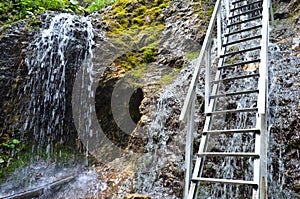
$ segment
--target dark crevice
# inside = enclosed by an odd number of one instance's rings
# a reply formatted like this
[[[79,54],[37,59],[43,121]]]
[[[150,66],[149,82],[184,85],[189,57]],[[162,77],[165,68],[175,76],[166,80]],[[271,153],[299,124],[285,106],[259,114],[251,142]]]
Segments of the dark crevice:
[[[127,147],[130,139],[131,133],[135,128],[142,115],[141,114],[139,108],[144,97],[143,92],[141,88],[134,89],[133,93],[130,84],[126,83],[118,83],[118,78],[110,78],[112,79],[100,81],[98,86],[96,90],[95,105],[97,117],[99,121],[101,127],[103,131],[107,138],[115,144],[115,145],[124,149]],[[123,101],[124,96],[132,91],[128,105],[125,98]],[[122,103],[120,103],[113,105],[112,106],[112,99]],[[134,122],[134,127],[126,122],[130,120]],[[115,93],[116,86],[118,87],[118,91],[116,91],[121,93]]]

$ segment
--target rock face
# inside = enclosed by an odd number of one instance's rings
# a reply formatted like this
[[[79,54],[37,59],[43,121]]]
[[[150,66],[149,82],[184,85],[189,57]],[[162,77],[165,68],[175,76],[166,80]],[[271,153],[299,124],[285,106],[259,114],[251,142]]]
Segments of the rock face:
[[[150,199],[151,197],[146,195],[138,194],[131,194],[127,195],[123,198],[126,199]]]
[[[293,7],[294,13],[287,18],[277,21],[271,32],[271,41],[269,59],[270,62],[269,67],[269,110],[270,116],[269,120],[270,136],[270,169],[271,177],[269,184],[273,198],[294,198],[299,197],[300,193],[299,186],[300,173],[299,172],[300,164],[298,151],[299,151],[300,136],[299,131],[300,113],[299,100],[298,100],[300,91],[299,82],[300,69],[299,68],[300,61],[299,36],[300,27],[298,22],[299,18],[299,3],[296,1],[291,1],[288,3],[281,2],[275,14],[280,13],[288,7]]]
[[[0,121],[1,137],[10,137],[14,135],[19,135],[22,133],[19,128],[20,128],[20,124],[18,122],[20,118],[22,99],[19,98],[19,92],[22,92],[24,85],[24,77],[27,73],[27,69],[24,62],[26,56],[26,52],[25,50],[29,42],[33,37],[33,32],[26,30],[26,22],[22,22],[13,25],[6,29],[1,27],[0,46],[0,60],[1,58],[0,73],[0,116],[1,120]]]
[[[136,153],[134,157],[125,156],[113,161],[110,165],[122,165],[126,166],[134,164],[131,172],[137,173],[135,178],[124,181],[118,182],[118,191],[115,193],[111,193],[111,197],[124,197],[128,188],[133,192],[149,194],[151,198],[164,198],[181,197],[183,188],[183,175],[184,137],[178,119],[184,98],[185,92],[191,77],[192,65],[184,58],[187,53],[193,53],[199,50],[203,40],[208,20],[199,16],[199,12],[203,10],[199,3],[176,2],[172,2],[162,11],[159,20],[165,25],[159,32],[159,37],[155,37],[160,41],[153,49],[154,56],[150,59],[146,61],[146,65],[142,66],[136,65],[129,59],[128,53],[135,52],[135,56],[139,56],[140,52],[145,53],[143,47],[150,48],[143,42],[149,40],[149,35],[145,34],[140,35],[137,46],[133,47],[127,43],[128,51],[124,50],[118,39],[109,37],[110,33],[108,35],[107,40],[97,42],[96,56],[109,58],[103,65],[100,58],[96,58],[96,65],[101,63],[104,71],[101,75],[96,98],[96,105],[98,112],[98,117],[104,126],[115,129],[113,134],[111,129],[107,129],[112,139],[116,141],[120,140],[124,141],[122,146],[130,153]],[[139,108],[141,117],[131,135],[122,133],[111,125],[104,125],[113,122],[112,117],[108,118],[103,118],[110,114],[110,99],[118,81],[124,80],[131,84],[135,85],[137,91],[140,89],[143,93],[143,99]],[[102,24],[98,27],[103,31],[109,31],[114,27],[109,25],[114,23],[109,21],[106,26],[103,26],[103,22],[99,22],[99,18],[110,19],[115,19],[114,16],[110,16],[109,12],[114,12],[115,8],[112,7],[92,16],[94,20],[93,24]],[[169,73],[176,77],[179,74],[173,72],[184,65],[189,65],[191,66],[183,70],[177,82],[169,88],[161,89],[165,82],[163,82]],[[120,57],[131,63],[132,69],[127,72]],[[144,68],[141,75],[136,78],[136,74],[140,67]],[[138,10],[139,3],[127,7]],[[122,168],[113,171],[122,173]],[[128,184],[133,184],[131,189]],[[131,21],[131,15],[127,21]],[[119,36],[123,40],[123,34]],[[125,177],[128,171],[123,173]],[[105,113],[101,117],[101,112]],[[172,75],[170,78],[175,79]],[[110,56],[103,56],[105,54]]]

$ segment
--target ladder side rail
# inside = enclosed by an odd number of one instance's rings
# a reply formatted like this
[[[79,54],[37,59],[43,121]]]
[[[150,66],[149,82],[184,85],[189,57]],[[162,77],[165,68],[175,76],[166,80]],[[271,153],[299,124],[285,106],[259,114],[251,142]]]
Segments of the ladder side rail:
[[[219,88],[219,84],[215,84],[212,90],[211,91],[209,87],[209,94],[207,88],[206,91],[205,96],[207,101],[206,108],[208,108],[205,113],[210,112],[214,109],[216,99],[210,99],[210,91],[212,95],[216,94]],[[197,156],[192,178],[195,179],[202,175],[203,166],[205,159],[205,157],[199,157]],[[198,190],[198,189],[200,182],[193,182],[192,180],[190,187],[190,188],[187,199],[192,199],[197,198]],[[198,151],[198,153],[202,153],[206,151],[207,151],[207,146],[210,135],[208,134],[202,134],[200,145]],[[227,48],[223,48],[221,44],[218,54],[219,58],[217,68],[221,66],[223,63],[225,58],[220,56],[222,55],[220,54],[224,54]],[[222,24],[223,21],[219,20],[219,24],[217,23],[217,38],[220,38],[221,40],[217,40],[222,44]],[[212,117],[213,116],[206,116],[205,124],[204,127],[203,132],[207,132],[210,128]],[[211,76],[210,69],[212,68],[208,68],[209,69],[205,71],[206,73],[205,86],[209,86],[210,80],[210,74]],[[216,80],[220,79],[221,71],[217,69],[217,72],[215,76],[215,80]],[[219,5],[219,7],[217,11],[218,13],[218,17],[220,17],[218,20],[221,19],[222,15],[220,14],[221,10],[221,5]],[[227,27],[226,32],[229,32],[229,29]],[[209,61],[207,65],[206,64],[206,68],[210,63]],[[208,59],[211,56],[207,56]],[[219,31],[218,29],[219,27],[220,29]],[[226,40],[229,38],[225,38]],[[210,54],[210,50],[209,48],[209,52]]]
[[[259,90],[259,94],[257,104],[258,102],[257,125],[261,129],[260,138],[260,170],[259,189],[259,193],[260,199],[266,199],[267,197],[267,155],[268,141],[266,115],[267,98],[268,76],[268,53],[269,31],[269,22],[270,12],[269,1],[264,1],[263,4],[262,32],[261,47],[261,51],[260,55],[261,59],[261,62],[259,70],[260,76],[258,86]]]
[[[217,1],[214,8],[213,14],[208,27],[204,41],[204,42],[201,49],[200,54],[197,60],[197,62],[194,73],[193,74],[192,80],[191,80],[187,95],[185,99],[182,111],[179,118],[180,121],[186,121],[187,115],[189,111],[188,110],[191,105],[192,102],[191,97],[195,91],[197,83],[199,78],[201,65],[202,65],[204,60],[207,49],[210,45],[210,41],[212,34],[214,30],[213,29],[217,19],[217,12],[220,10],[221,0],[217,0]]]
[[[187,198],[190,186],[191,179],[192,175],[192,164],[193,154],[194,130],[194,123],[195,103],[195,99],[196,95],[194,91],[191,97],[191,104],[188,109],[189,113],[187,117],[188,124],[187,129],[186,139],[185,152],[185,178],[184,193],[184,197]]]
[[[204,103],[205,107],[205,113],[209,112],[208,111],[208,109],[209,103],[211,90],[210,87],[211,79],[210,81],[211,71],[211,38],[209,38],[208,41],[209,42],[208,47],[206,50],[205,57],[205,99]]]
[[[221,40],[222,42],[222,18],[221,11],[219,8],[217,15],[217,38],[218,44],[217,48],[218,46],[218,51],[217,56],[220,56],[221,54],[222,44]]]
[[[258,158],[260,159],[254,159],[253,166],[253,181],[260,185],[260,162],[262,157]],[[260,133],[259,133],[255,133],[255,153],[261,154],[261,137]],[[252,199],[258,199],[259,197],[260,191],[260,187],[256,187],[258,188],[253,188],[252,197]],[[261,133],[261,122],[259,114],[257,112],[256,119],[256,128],[260,129],[260,131]]]
[[[267,78],[268,78],[267,71],[268,50],[268,43],[269,37],[268,39],[269,32],[268,34],[269,28],[269,13],[268,2],[264,0],[263,5],[263,9],[262,28],[261,32],[262,34],[261,45],[261,49],[260,56],[261,60],[259,70],[260,76],[258,84],[259,91],[258,102],[258,113],[263,114],[265,114],[266,110],[266,98]]]
[[[195,179],[202,175],[203,166],[205,159],[205,157],[201,157],[197,156],[192,178]],[[206,151],[207,151],[207,146],[210,135],[208,134],[202,134],[200,145],[198,151],[198,153],[202,153]],[[190,189],[188,196],[188,199],[192,199],[197,198],[199,183],[200,182],[191,182]],[[211,121],[213,116],[206,116],[205,124],[204,125],[203,132],[207,132],[210,128],[211,124]],[[216,99],[211,99],[210,101],[209,110],[213,110],[215,103]],[[213,85],[212,93],[213,95],[217,93],[218,89],[218,84]],[[222,65],[224,58],[220,58],[218,63],[218,67]],[[221,74],[220,70],[218,70],[215,79],[219,79]],[[221,52],[224,53],[225,49],[224,47]]]
[[[226,0],[225,4],[226,2],[225,8],[226,6],[226,20],[229,21],[230,13],[230,5],[231,1],[230,3],[231,0]]]

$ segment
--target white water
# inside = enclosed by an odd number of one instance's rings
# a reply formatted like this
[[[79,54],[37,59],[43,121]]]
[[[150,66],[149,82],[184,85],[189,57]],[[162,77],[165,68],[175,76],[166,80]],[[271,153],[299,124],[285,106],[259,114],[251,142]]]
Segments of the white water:
[[[62,144],[74,142],[75,138],[73,134],[75,130],[73,126],[73,120],[71,106],[71,100],[74,80],[77,71],[80,70],[81,86],[78,90],[81,89],[87,93],[81,93],[81,100],[76,108],[80,109],[82,106],[86,105],[85,101],[95,98],[91,87],[94,74],[92,61],[93,55],[92,48],[94,44],[94,37],[92,24],[87,18],[68,14],[59,14],[50,19],[49,27],[41,30],[32,42],[28,49],[29,55],[26,59],[26,64],[28,68],[27,82],[24,88],[25,95],[28,99],[28,106],[24,107],[24,133],[31,133],[34,139],[32,149],[32,157],[28,166],[23,166],[17,170],[7,178],[5,183],[1,184],[0,196],[9,195],[40,187],[61,179],[67,176],[75,176],[75,179],[59,192],[57,196],[52,190],[47,191],[42,197],[61,198],[63,197],[80,198],[86,197],[86,193],[89,192],[91,197],[97,196],[98,191],[101,190],[102,183],[97,180],[97,173],[93,170],[86,170],[83,166],[83,160],[71,152],[67,152],[70,157],[62,160],[62,150],[58,155],[53,145],[58,143]],[[81,125],[87,132],[92,123],[88,121]],[[82,115],[77,115],[77,117],[91,118],[89,111],[85,111]],[[46,153],[48,157],[45,161],[40,157],[45,155],[40,153]]]
[[[269,88],[269,116],[268,120],[269,126],[268,130],[271,136],[270,139],[270,147],[268,163],[269,163],[269,174],[268,178],[269,182],[268,184],[269,188],[269,198],[276,199],[278,198],[283,199],[288,199],[299,198],[299,195],[294,195],[288,185],[288,176],[291,175],[299,176],[299,172],[297,175],[297,169],[299,169],[299,155],[297,152],[291,154],[296,154],[296,157],[290,156],[290,147],[286,144],[288,141],[285,135],[286,128],[292,131],[294,129],[287,126],[290,124],[297,113],[297,103],[299,103],[297,93],[297,85],[293,84],[290,86],[286,87],[285,83],[293,82],[297,81],[297,74],[299,74],[299,58],[297,64],[297,58],[293,56],[292,51],[288,50],[283,50],[280,44],[271,43],[269,48],[270,52],[269,55],[270,59],[269,64],[269,77],[270,81]],[[286,164],[290,164],[290,167],[295,168],[296,172],[288,173]],[[283,100],[290,100],[289,104],[283,104]],[[289,110],[287,114],[285,110]],[[296,158],[298,161],[295,161]]]
[[[29,103],[25,110],[26,112],[24,119],[24,132],[29,132],[33,133],[35,139],[39,144],[48,145],[54,141],[64,143],[68,133],[74,129],[71,128],[72,118],[70,107],[71,101],[72,84],[74,80],[76,72],[83,63],[90,62],[92,55],[92,46],[94,45],[93,36],[94,38],[92,24],[84,17],[75,16],[68,14],[59,14],[54,16],[48,28],[41,31],[40,35],[32,42],[29,48],[31,52],[30,56],[25,60],[28,67],[28,80],[24,89],[29,97]],[[86,73],[89,73],[89,77],[92,78],[93,72],[93,64],[86,64]],[[91,96],[94,93],[90,92]]]
[[[141,159],[135,164],[138,165],[137,172],[137,180],[133,189],[141,193],[150,194],[152,198],[158,199],[165,198],[179,198],[174,195],[177,189],[177,193],[181,191],[184,185],[182,179],[183,180],[185,140],[185,134],[183,133],[183,129],[178,129],[180,109],[182,107],[184,98],[189,82],[192,73],[196,63],[195,59],[189,67],[184,68],[176,79],[172,84],[165,87],[158,100],[153,120],[148,128],[149,130],[149,139],[146,147],[149,152],[143,155]],[[204,85],[203,79],[199,79],[199,85]],[[199,88],[198,90],[198,95],[203,96]]]

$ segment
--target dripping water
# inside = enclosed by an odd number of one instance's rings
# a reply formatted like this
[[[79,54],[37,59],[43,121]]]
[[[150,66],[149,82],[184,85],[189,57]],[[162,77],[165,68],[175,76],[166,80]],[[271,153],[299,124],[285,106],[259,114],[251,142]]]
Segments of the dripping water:
[[[75,132],[72,120],[71,107],[71,97],[72,87],[77,69],[85,62],[88,62],[86,71],[93,75],[93,67],[92,62],[87,61],[92,59],[92,46],[94,45],[93,36],[93,29],[91,23],[86,18],[75,16],[68,14],[60,14],[53,17],[48,28],[41,31],[40,35],[35,39],[29,47],[31,54],[27,57],[26,62],[28,69],[28,75],[26,84],[24,90],[28,96],[29,100],[28,104],[25,108],[24,125],[24,132],[31,132],[35,140],[41,145],[48,145],[54,142],[59,142],[62,144],[68,142],[74,142],[74,135],[71,134]]]
[[[55,148],[58,144],[67,144],[71,147],[75,148],[76,132],[72,115],[72,91],[77,72],[81,71],[80,75],[81,85],[80,89],[82,89],[81,96],[82,101],[75,108],[81,109],[81,106],[89,106],[85,102],[95,97],[91,86],[93,81],[94,73],[92,60],[93,56],[94,36],[92,24],[86,17],[72,15],[63,13],[52,16],[49,15],[47,20],[49,27],[42,30],[38,33],[28,48],[29,54],[25,61],[28,68],[28,72],[24,89],[24,95],[19,94],[27,104],[23,107],[25,113],[22,117],[24,124],[24,137],[35,140],[32,143],[31,159],[28,165],[15,170],[11,176],[8,176],[5,183],[1,184],[0,192],[0,196],[6,196],[34,189],[48,184],[68,176],[74,176],[74,180],[64,189],[54,195],[48,190],[41,197],[61,198],[62,197],[84,197],[88,191],[96,196],[97,192],[101,188],[93,186],[98,184],[96,170],[85,170],[82,158],[78,157],[76,153],[67,151],[69,158],[63,159],[62,151]],[[91,123],[87,119],[83,125],[87,133]],[[88,111],[76,117],[91,118]],[[45,161],[42,153],[46,153],[47,157]],[[85,108],[84,110],[92,110]]]

